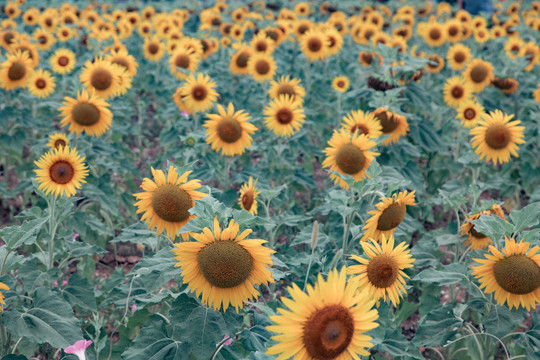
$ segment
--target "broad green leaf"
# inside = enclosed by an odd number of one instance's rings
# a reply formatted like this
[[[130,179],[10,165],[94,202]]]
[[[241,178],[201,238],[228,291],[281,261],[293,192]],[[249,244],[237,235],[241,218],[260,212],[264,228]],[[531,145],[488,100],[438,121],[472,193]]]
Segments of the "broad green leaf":
[[[73,306],[78,305],[88,310],[95,312],[97,311],[97,307],[94,290],[94,285],[90,283],[87,279],[75,273],[70,276],[67,287],[62,290],[62,294],[65,299]]]
[[[466,265],[461,263],[455,263],[449,265],[443,266],[438,270],[431,268],[425,270],[419,273],[413,277],[413,280],[418,280],[427,283],[436,283],[442,285],[446,285],[453,284],[467,278],[466,272],[467,270]]]
[[[6,247],[10,250],[16,249],[22,245],[29,245],[33,244],[36,240],[36,235],[42,227],[49,219],[48,217],[45,217],[26,221],[20,226],[13,226],[7,227],[0,229],[0,238],[2,238],[6,244]]]
[[[537,225],[540,221],[540,203],[534,203],[527,206],[520,210],[515,210],[510,213],[510,217],[513,222],[515,227],[514,232],[519,232],[527,228]]]
[[[135,275],[140,275],[146,289],[150,293],[158,290],[162,286],[172,279],[180,277],[181,272],[179,268],[175,268],[174,266],[177,262],[173,257],[174,255],[169,248],[165,248],[156,253],[146,256],[140,261],[137,264],[132,270],[130,274]]]
[[[26,259],[24,256],[20,255],[13,251],[8,253],[7,246],[0,246],[0,264],[4,263],[3,267],[3,271],[0,275],[5,274],[18,267],[26,261]]]
[[[505,235],[511,235],[514,230],[514,226],[513,225],[497,216],[482,215],[476,220],[469,221],[474,224],[475,230],[488,236],[493,240],[500,240]]]
[[[419,321],[419,325],[415,336],[413,340],[414,343],[420,346],[436,346],[443,345],[457,333],[457,329],[462,325],[463,320],[455,317],[453,311],[453,305],[443,305],[428,313]]]
[[[377,350],[381,352],[387,352],[394,357],[402,357],[406,359],[418,359],[423,360],[424,358],[420,353],[416,346],[411,346],[412,344],[406,339],[404,335],[399,332],[395,329],[391,330],[387,328],[386,330],[383,342],[377,346]]]

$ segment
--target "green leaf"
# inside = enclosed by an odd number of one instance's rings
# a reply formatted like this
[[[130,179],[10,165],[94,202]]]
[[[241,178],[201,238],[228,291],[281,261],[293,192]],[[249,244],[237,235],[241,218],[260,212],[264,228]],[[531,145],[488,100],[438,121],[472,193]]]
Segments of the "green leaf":
[[[515,210],[510,213],[510,217],[513,222],[515,227],[514,232],[519,232],[527,228],[537,225],[540,221],[540,203],[533,203],[520,210]]]
[[[264,352],[266,349],[265,343],[269,341],[272,333],[267,330],[263,327],[259,325],[253,327],[248,330],[244,330],[240,335],[240,338],[242,338],[242,343],[245,349],[249,351],[259,351]]]
[[[14,250],[23,245],[29,245],[33,244],[36,240],[36,234],[41,228],[49,219],[48,217],[45,217],[26,221],[20,226],[13,226],[7,227],[0,229],[0,236],[4,241],[6,243],[6,247],[10,250]]]
[[[416,303],[406,302],[402,302],[399,309],[396,311],[395,316],[395,325],[399,325],[408,318],[418,309],[420,304]]]
[[[79,323],[75,317],[70,305],[56,294],[52,293],[50,289],[41,287],[36,290],[33,303],[31,307],[22,312],[13,309],[3,312],[2,317],[2,322],[10,333],[15,337],[26,337],[37,344],[47,343],[56,348],[64,348],[83,338]]]
[[[173,257],[174,255],[169,248],[165,248],[154,254],[146,256],[140,261],[137,264],[132,270],[130,274],[135,275],[140,275],[146,290],[150,293],[158,290],[162,286],[172,279],[180,277],[180,269],[173,267],[177,262]]]
[[[382,352],[388,352],[391,356],[404,357],[407,359],[418,359],[423,360],[424,358],[420,353],[416,346],[410,346],[411,344],[405,337],[404,335],[399,332],[395,329],[391,330],[386,328],[386,330],[383,342],[381,344],[377,345],[377,349]],[[407,350],[408,346],[412,348],[412,351]]]
[[[5,261],[2,274],[1,275],[5,274],[16,268],[23,263],[27,260],[24,256],[20,255],[15,252],[11,252],[8,254],[7,246],[0,246],[0,263]],[[7,260],[6,258],[7,255]]]
[[[453,306],[447,304],[436,309],[428,313],[419,321],[419,325],[415,336],[413,340],[414,343],[420,346],[434,346],[443,345],[457,333],[456,327],[461,327],[463,320],[455,317],[453,310]]]
[[[466,272],[467,270],[466,265],[462,263],[456,263],[445,266],[442,266],[440,271],[433,268],[427,269],[419,273],[413,277],[413,280],[418,280],[427,283],[436,283],[442,285],[446,285],[453,284],[467,278]]]
[[[501,337],[511,332],[524,322],[526,312],[521,308],[519,309],[509,310],[507,306],[495,305],[491,312],[483,318],[483,323],[486,328],[486,331],[498,337]]]
[[[21,355],[10,354],[10,355],[5,356],[0,360],[27,360],[27,357]]]
[[[488,236],[493,240],[499,240],[505,235],[510,235],[515,230],[513,225],[497,216],[482,215],[476,220],[470,220],[470,222],[474,224],[475,230]]]
[[[75,273],[70,276],[67,287],[62,290],[62,294],[65,299],[73,306],[78,305],[88,310],[96,312],[97,311],[97,307],[93,285],[85,278]]]

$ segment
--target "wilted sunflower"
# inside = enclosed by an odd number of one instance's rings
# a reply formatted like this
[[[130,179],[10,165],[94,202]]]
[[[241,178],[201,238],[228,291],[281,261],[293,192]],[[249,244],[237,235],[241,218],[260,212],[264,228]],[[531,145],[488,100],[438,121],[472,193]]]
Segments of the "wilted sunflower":
[[[277,67],[274,59],[270,54],[260,53],[256,53],[249,57],[248,64],[248,72],[255,80],[260,82],[272,79],[275,73]]]
[[[36,179],[39,184],[38,190],[43,190],[46,194],[53,193],[55,197],[65,194],[68,198],[75,194],[77,189],[81,188],[81,183],[87,182],[83,179],[88,175],[88,169],[83,162],[85,159],[80,157],[75,148],[70,149],[69,145],[53,149],[41,157],[40,160],[34,163],[39,167],[35,171],[37,176]]]
[[[348,77],[344,76],[336,76],[332,81],[332,88],[336,91],[343,93],[347,91],[349,87],[350,83]]]
[[[476,126],[481,118],[485,113],[484,107],[479,103],[478,103],[473,100],[468,100],[463,103],[458,107],[456,119],[461,119],[461,124],[466,128],[472,128]]]
[[[462,70],[465,66],[471,59],[470,48],[465,45],[461,43],[456,44],[451,46],[448,51],[447,56],[447,61],[451,69],[456,70]]]
[[[2,63],[0,70],[0,87],[6,90],[11,90],[20,87],[26,86],[28,80],[33,71],[32,63],[27,52],[18,51],[14,54],[7,53],[7,60]]]
[[[485,288],[484,292],[488,294],[495,292],[494,297],[498,304],[502,305],[506,302],[510,309],[517,308],[521,305],[528,310],[535,309],[536,303],[540,302],[540,254],[536,254],[540,250],[540,246],[535,246],[529,249],[531,244],[522,240],[518,243],[513,239],[505,238],[505,246],[501,252],[493,246],[489,246],[489,250],[492,254],[486,254],[484,259],[472,259],[482,265],[472,267],[473,271],[472,274],[477,278],[480,283],[480,290]]]
[[[302,102],[305,95],[305,91],[304,87],[300,85],[301,79],[290,78],[290,76],[282,76],[277,80],[272,80],[268,92],[270,98],[274,99],[281,95],[287,95],[291,96],[295,100]]]
[[[303,291],[295,284],[288,288],[292,300],[284,297],[280,299],[289,309],[278,308],[279,315],[268,317],[276,325],[267,326],[267,330],[280,334],[272,337],[278,344],[269,347],[267,351],[269,355],[279,355],[274,358],[278,360],[293,359],[359,359],[359,356],[370,356],[368,349],[374,345],[369,342],[372,338],[365,334],[379,325],[376,321],[379,313],[373,308],[374,300],[366,290],[359,291],[357,280],[352,279],[346,280],[346,271],[345,266],[340,272],[336,269],[330,271],[325,281],[319,273],[317,285],[307,285],[307,293]]]
[[[195,76],[190,74],[187,78],[186,81],[180,89],[180,93],[189,110],[193,112],[204,112],[211,108],[213,104],[217,99],[219,95],[215,90],[216,84],[215,82],[211,80],[209,76],[205,74],[200,73]]]
[[[472,89],[463,77],[458,75],[447,79],[443,88],[444,100],[447,105],[455,108],[460,106],[464,102],[470,99],[473,96]]]
[[[361,51],[358,56],[358,61],[364,66],[369,66],[375,61],[379,66],[382,65],[382,56],[375,52],[371,52],[371,53],[365,51]]]
[[[367,221],[362,230],[366,230],[360,241],[367,241],[369,238],[377,241],[381,239],[383,235],[387,238],[392,235],[397,227],[403,220],[406,214],[407,206],[412,206],[416,205],[415,200],[415,191],[410,192],[404,191],[393,195],[389,198],[380,198],[380,202],[376,205],[377,209],[367,212],[372,215]]]
[[[373,113],[375,117],[380,123],[382,127],[382,135],[391,135],[386,139],[380,145],[388,145],[396,142],[409,131],[409,125],[405,117],[390,111],[384,108],[377,108]]]
[[[474,225],[469,221],[473,220],[477,220],[480,216],[485,215],[494,215],[504,219],[506,218],[502,209],[499,205],[495,204],[492,207],[486,210],[478,212],[467,217],[467,218],[460,228],[460,236],[464,236],[467,235],[467,238],[464,243],[463,246],[471,245],[471,249],[475,250],[484,249],[488,247],[491,243],[491,239],[487,236],[477,231],[474,227]]]
[[[253,230],[248,229],[239,234],[239,225],[232,220],[226,228],[221,231],[217,216],[214,220],[214,229],[206,228],[199,234],[194,233],[190,235],[197,241],[174,244],[176,248],[171,250],[175,254],[175,258],[179,262],[174,266],[182,269],[183,282],[187,283],[192,292],[196,292],[197,297],[202,294],[202,303],[212,307],[216,310],[220,310],[223,306],[223,312],[231,305],[237,310],[243,307],[243,303],[260,295],[253,285],[273,283],[272,275],[268,268],[272,266],[271,254],[275,251],[262,245],[268,241],[260,239],[246,239]]]
[[[10,290],[10,288],[6,285],[4,283],[0,282],[0,290]],[[4,296],[1,291],[0,294],[0,304],[5,305],[6,305],[5,301],[4,300]],[[4,311],[3,310],[3,308],[1,305],[0,307],[0,312]]]
[[[376,142],[370,139],[365,135],[357,132],[353,133],[345,129],[339,131],[334,130],[333,136],[328,143],[329,147],[325,148],[324,152],[326,157],[322,164],[323,167],[330,167],[330,170],[335,171],[343,175],[347,174],[352,176],[355,182],[359,181],[368,176],[366,171],[373,160],[380,153],[366,151],[376,146]],[[337,175],[332,173],[330,177],[334,182],[338,184],[343,188],[348,189],[349,187],[346,181]]]
[[[106,58],[110,63],[119,65],[125,69],[129,75],[129,76],[134,77],[137,73],[138,64],[134,57],[128,53],[125,49],[122,49],[118,51],[112,51]]]
[[[265,126],[278,136],[291,136],[302,127],[305,117],[304,110],[300,101],[288,95],[280,95],[271,101],[265,108],[263,112],[265,119]]]
[[[60,123],[63,127],[69,125],[69,131],[80,135],[84,130],[88,135],[95,136],[100,136],[110,128],[113,116],[112,112],[108,109],[109,104],[104,100],[90,91],[83,90],[77,93],[77,99],[65,96],[63,106],[59,108],[63,117]]]
[[[143,43],[144,57],[147,59],[154,62],[158,61],[164,56],[165,52],[165,45],[160,41],[158,37],[154,36],[145,38],[144,45]]]
[[[492,85],[503,92],[505,94],[509,94],[516,93],[518,89],[519,82],[516,80],[510,77],[504,78],[495,77],[492,81]]]
[[[480,156],[480,160],[486,157],[486,161],[491,161],[496,164],[501,164],[505,162],[509,162],[511,154],[518,157],[517,149],[519,149],[518,144],[524,144],[525,140],[523,139],[525,126],[517,126],[522,122],[518,120],[510,121],[514,116],[505,114],[498,109],[483,116],[478,126],[477,126],[469,132],[474,136],[471,140],[472,145],[475,149],[475,153]]]
[[[406,293],[404,277],[409,278],[403,271],[403,269],[410,268],[415,260],[411,256],[406,242],[402,242],[398,246],[394,247],[394,238],[392,234],[386,237],[382,234],[380,246],[376,240],[372,240],[372,243],[367,242],[360,242],[364,252],[370,259],[367,259],[354,255],[350,257],[361,264],[351,266],[347,269],[349,274],[357,275],[358,283],[359,288],[367,288],[369,292],[375,300],[383,299],[385,302],[387,295],[394,306],[398,305],[403,294]]]
[[[27,87],[31,94],[39,98],[43,98],[48,97],[52,93],[53,93],[56,86],[55,79],[47,70],[39,69],[34,71],[28,80]]]
[[[51,135],[49,135],[49,140],[47,144],[47,145],[53,149],[57,149],[58,148],[63,147],[69,144],[69,141],[65,135],[66,134],[60,133],[55,133]]]
[[[371,112],[365,112],[361,110],[353,111],[343,117],[342,129],[346,129],[352,133],[358,132],[359,134],[363,134],[370,138],[375,138],[379,137],[382,133],[382,127],[380,123]]]
[[[94,62],[87,61],[80,76],[80,80],[87,89],[88,90],[94,90],[95,94],[105,99],[116,96],[121,89],[122,85],[122,81],[121,76],[124,69],[118,65],[112,64],[107,60],[101,58],[96,58]]]
[[[195,205],[194,200],[199,200],[208,195],[196,190],[201,187],[200,180],[193,180],[187,181],[189,174],[193,171],[189,171],[179,176],[175,167],[169,166],[167,177],[162,170],[151,169],[154,180],[148,178],[144,178],[140,188],[146,191],[133,194],[138,201],[134,204],[137,208],[137,214],[144,213],[140,219],[147,224],[150,231],[156,227],[159,235],[165,230],[168,237],[174,241],[177,232],[195,216],[190,214],[189,210]]]
[[[255,186],[258,180],[253,181],[253,178],[250,176],[248,183],[244,183],[241,187],[240,191],[240,195],[238,199],[238,203],[241,208],[249,212],[254,215],[258,214],[257,213],[257,201],[256,199],[259,193],[260,193]]]
[[[76,60],[75,53],[68,49],[58,49],[49,59],[50,64],[53,71],[59,74],[66,74],[71,72],[74,68],[76,64]]]
[[[463,74],[467,81],[471,86],[474,92],[482,92],[486,86],[490,85],[492,80],[494,79],[494,73],[493,75],[494,67],[488,62],[484,61],[480,59],[474,59],[468,64],[466,69]]]
[[[211,145],[212,149],[218,152],[221,151],[221,155],[232,156],[244,153],[245,149],[251,147],[252,138],[251,135],[258,129],[252,124],[248,122],[250,116],[245,110],[235,111],[232,103],[229,103],[227,109],[220,105],[216,106],[219,114],[207,114],[209,120],[202,125],[206,128],[206,142]]]

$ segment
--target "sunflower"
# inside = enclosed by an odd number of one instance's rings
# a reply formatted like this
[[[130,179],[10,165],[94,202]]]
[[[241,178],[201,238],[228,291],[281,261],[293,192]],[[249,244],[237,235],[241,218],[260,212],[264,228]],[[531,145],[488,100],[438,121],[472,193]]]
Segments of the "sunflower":
[[[52,93],[53,93],[56,85],[54,77],[46,70],[39,69],[34,71],[28,80],[27,87],[31,94],[39,98],[43,98],[47,97]]]
[[[122,74],[125,70],[119,65],[110,63],[109,61],[100,57],[91,62],[90,60],[86,62],[82,72],[79,77],[81,82],[87,89],[95,91],[95,94],[105,99],[116,96],[122,88],[122,80],[121,78]]]
[[[326,37],[328,45],[326,51],[326,56],[330,56],[335,55],[339,53],[343,46],[344,41],[342,36],[339,31],[334,28],[329,28],[324,31],[324,36]]]
[[[473,59],[468,65],[466,69],[463,74],[467,81],[471,86],[474,92],[482,92],[486,86],[490,85],[492,80],[494,79],[494,73],[493,75],[494,68],[491,63],[478,59]]]
[[[200,180],[193,180],[187,181],[189,175],[191,171],[186,172],[180,176],[175,167],[169,166],[167,178],[162,170],[151,169],[154,180],[148,178],[144,178],[141,186],[144,192],[133,194],[138,201],[134,204],[137,208],[137,214],[144,213],[140,219],[147,224],[150,231],[156,227],[159,235],[165,230],[168,237],[173,241],[180,229],[196,216],[190,214],[189,210],[195,205],[194,200],[199,200],[208,195],[196,190],[201,187]]]
[[[271,80],[275,73],[276,69],[276,65],[275,61],[271,55],[262,53],[256,53],[249,57],[248,64],[248,73],[257,81],[261,82],[267,80]]]
[[[62,147],[63,147],[69,144],[69,141],[65,135],[66,134],[60,133],[55,133],[51,135],[49,135],[49,140],[47,144],[47,146],[51,147],[52,149],[56,149]]]
[[[462,36],[462,25],[460,21],[456,19],[453,19],[446,22],[446,36],[447,40],[454,43],[460,41]]]
[[[76,193],[76,189],[81,189],[81,183],[87,182],[83,179],[88,175],[88,169],[83,162],[85,159],[80,157],[75,148],[70,149],[69,145],[53,149],[41,157],[40,160],[34,163],[39,167],[35,171],[37,176],[36,179],[39,184],[38,190],[42,190],[47,194],[52,193],[57,197],[64,194],[69,198]]]
[[[18,51],[14,54],[7,53],[7,60],[3,62],[0,68],[0,87],[6,90],[11,90],[16,88],[25,86],[33,71],[32,63],[27,52]]]
[[[291,136],[302,127],[305,117],[304,110],[300,101],[289,95],[279,95],[278,97],[272,100],[264,110],[263,113],[265,117],[265,123],[268,129],[269,129],[277,135],[282,137],[287,136]]]
[[[463,102],[469,100],[472,96],[472,90],[470,86],[463,77],[458,75],[447,79],[447,80],[443,88],[444,100],[447,105],[456,108],[460,106]]]
[[[436,47],[443,45],[446,40],[446,36],[445,25],[435,22],[428,22],[422,29],[420,34],[424,39],[429,46]]]
[[[500,251],[493,246],[489,246],[490,254],[486,254],[484,259],[472,259],[482,265],[472,267],[473,271],[472,274],[480,281],[480,290],[485,288],[484,292],[488,294],[495,292],[494,297],[498,304],[502,305],[506,302],[512,311],[513,307],[519,308],[520,305],[529,310],[536,308],[536,303],[540,302],[540,254],[536,254],[540,248],[539,246],[535,246],[529,249],[531,244],[522,240],[518,243],[513,239],[505,238],[505,247]]]
[[[540,103],[540,83],[538,86],[537,84],[537,88],[533,93],[533,97],[535,101],[535,102]]]
[[[216,217],[214,221],[213,231],[206,226],[201,233],[190,235],[197,241],[174,244],[176,248],[171,250],[175,254],[175,258],[179,262],[174,266],[182,269],[183,282],[187,283],[192,292],[196,292],[197,297],[202,294],[202,302],[208,306],[212,306],[215,310],[219,310],[223,307],[224,312],[231,304],[237,310],[243,307],[243,303],[260,295],[254,286],[275,282],[269,269],[272,265],[271,254],[276,252],[262,245],[268,241],[260,239],[246,239],[253,230],[248,229],[239,234],[239,225],[232,220],[226,228],[222,230]]]
[[[356,183],[366,177],[370,177],[365,173],[370,164],[379,153],[366,151],[376,146],[376,142],[370,139],[365,135],[357,132],[353,133],[345,129],[341,129],[340,131],[334,130],[333,136],[328,143],[329,147],[324,150],[326,157],[322,164],[323,167],[330,167],[330,171],[336,171],[342,175],[351,175]],[[348,190],[349,186],[345,180],[335,174],[331,173],[330,177],[335,183]]]
[[[336,269],[329,271],[326,282],[319,273],[316,286],[307,285],[307,294],[295,284],[288,288],[292,300],[284,297],[280,299],[289,309],[278,308],[279,315],[270,316],[270,320],[276,325],[267,326],[267,330],[280,334],[271,338],[279,343],[270,347],[266,350],[269,355],[281,355],[273,357],[277,360],[293,359],[359,359],[359,356],[369,356],[370,352],[366,350],[374,345],[370,342],[372,338],[365,333],[377,327],[378,312],[373,308],[375,302],[366,290],[358,290],[358,280],[354,279],[346,280],[346,269],[342,268],[341,272]]]
[[[451,69],[456,70],[462,70],[465,66],[471,59],[470,48],[465,45],[461,43],[456,44],[451,46],[447,53],[447,60],[449,65]]]
[[[519,149],[518,144],[524,144],[524,126],[517,126],[522,122],[518,120],[510,121],[514,115],[507,115],[498,109],[483,116],[478,126],[477,126],[469,132],[474,136],[471,140],[472,145],[475,149],[475,153],[479,155],[481,161],[484,157],[488,161],[492,161],[496,164],[501,164],[505,162],[509,162],[511,154],[518,157],[517,149]]]
[[[165,52],[165,45],[160,41],[158,37],[155,36],[146,38],[145,39],[143,46],[144,53],[144,57],[149,60],[155,62],[160,60],[164,56]]]
[[[1,282],[0,283],[0,290],[8,290],[9,292],[10,288],[8,286]],[[0,304],[6,305],[5,301],[4,300],[4,296],[0,291]],[[3,308],[1,305],[0,307],[0,312],[4,311],[3,310]]]
[[[128,53],[126,49],[122,49],[118,51],[113,51],[107,55],[106,60],[108,60],[111,64],[115,64],[123,67],[130,77],[134,77],[137,73],[138,64],[134,57]]]
[[[490,33],[487,29],[487,28],[482,27],[480,28],[476,28],[473,33],[474,35],[475,41],[478,43],[483,43],[487,42],[490,38]]]
[[[416,205],[415,200],[415,191],[410,192],[404,191],[393,195],[389,198],[380,198],[380,202],[376,205],[377,209],[367,212],[372,215],[367,221],[363,229],[366,230],[361,240],[362,241],[367,241],[368,239],[372,239],[376,241],[380,240],[384,235],[387,238],[392,235],[397,227],[403,220],[406,214],[406,207]]]
[[[40,57],[35,45],[32,44],[25,40],[20,40],[10,46],[8,50],[10,53],[14,54],[18,51],[25,53],[27,53],[32,63],[32,68],[39,66]]]
[[[412,267],[415,260],[411,256],[406,242],[402,242],[394,248],[394,238],[392,234],[387,237],[381,235],[381,245],[375,239],[370,243],[366,241],[361,243],[364,253],[370,258],[367,259],[354,255],[350,257],[360,263],[359,265],[353,265],[348,268],[348,273],[355,275],[359,282],[358,284],[359,288],[367,288],[369,292],[375,300],[383,299],[385,302],[387,296],[396,308],[399,303],[401,298],[406,291],[404,277],[409,278],[402,270]]]
[[[528,65],[524,68],[524,70],[529,72],[534,68],[535,64],[540,63],[540,47],[534,42],[531,41],[526,43],[524,47],[520,50],[520,52],[519,56],[524,57],[528,61]]]
[[[266,53],[271,54],[274,50],[274,42],[272,39],[268,38],[264,32],[259,32],[258,34],[253,37],[250,43],[250,47],[257,53]]]
[[[380,123],[382,127],[382,135],[390,135],[390,137],[384,140],[380,145],[386,145],[394,143],[398,141],[400,137],[404,136],[409,130],[409,125],[405,117],[390,111],[384,108],[377,108],[373,113],[375,117]]]
[[[250,59],[254,52],[250,47],[244,46],[238,50],[232,57],[229,65],[230,69],[233,74],[248,74],[249,72],[248,63]]]
[[[60,123],[63,127],[69,125],[69,131],[80,135],[83,131],[92,136],[101,136],[104,132],[108,130],[111,125],[113,114],[108,108],[109,104],[100,97],[91,92],[83,90],[77,93],[77,99],[69,97],[65,97],[64,105],[58,109],[63,117]]]
[[[460,228],[460,236],[464,236],[467,235],[467,239],[465,241],[463,245],[465,246],[470,245],[472,250],[478,250],[487,248],[491,243],[491,239],[487,236],[475,230],[474,225],[469,221],[473,220],[477,220],[480,216],[485,215],[489,216],[491,215],[495,215],[503,219],[505,219],[504,213],[502,209],[499,205],[495,204],[489,209],[482,211],[478,212],[467,217],[467,218]]]
[[[371,52],[361,51],[358,56],[358,61],[364,66],[369,66],[375,61],[379,66],[382,65],[382,56],[375,52]]]
[[[485,113],[484,107],[479,103],[478,103],[473,100],[467,100],[460,105],[457,110],[457,114],[456,119],[461,119],[461,124],[466,128],[471,128],[475,127],[478,123],[480,119]]]
[[[221,150],[221,155],[232,156],[244,153],[245,149],[251,147],[252,138],[251,135],[258,129],[252,124],[248,122],[250,115],[243,110],[234,112],[234,105],[230,102],[226,110],[222,105],[217,105],[218,114],[207,114],[209,120],[202,125],[206,128],[207,143],[210,144],[212,149],[218,152]]]
[[[514,37],[509,37],[504,46],[505,53],[506,53],[508,57],[512,59],[516,59],[520,54],[521,53],[521,49],[525,46],[525,42],[521,38],[517,36],[512,36]]]
[[[241,208],[249,212],[254,215],[258,214],[257,213],[257,202],[256,198],[261,191],[257,191],[256,185],[257,181],[253,182],[253,178],[250,176],[248,183],[244,183],[241,187],[238,202]]]
[[[53,71],[59,74],[65,74],[70,73],[74,69],[76,62],[76,58],[74,52],[68,49],[58,49],[49,59],[50,64]]]
[[[495,77],[492,81],[492,85],[503,92],[505,94],[512,94],[517,92],[519,83],[518,81],[512,78],[506,77],[508,78],[503,78]]]
[[[274,99],[282,95],[289,95],[295,100],[302,102],[304,101],[305,91],[304,87],[300,85],[301,79],[290,78],[290,76],[282,76],[277,80],[271,80],[270,87],[268,93],[270,98]]]
[[[209,76],[205,74],[200,73],[195,76],[191,75],[188,76],[185,83],[180,89],[180,93],[190,112],[204,112],[211,108],[213,104],[217,99],[219,95],[215,90],[216,84],[215,82],[211,80]]]
[[[439,73],[444,67],[444,61],[442,57],[441,57],[437,54],[434,54],[427,56],[427,60],[431,61],[427,64],[426,68],[428,72],[433,73]]]
[[[332,88],[336,91],[343,93],[347,91],[349,87],[350,83],[348,77],[344,76],[336,76],[332,81]]]
[[[342,129],[346,129],[352,133],[358,132],[359,134],[363,134],[370,138],[375,138],[379,137],[382,133],[382,127],[379,121],[375,117],[373,113],[360,110],[354,111],[354,110],[349,114],[345,115],[343,118]]]
[[[172,74],[176,76],[177,79],[185,79],[190,74],[196,71],[198,64],[200,60],[200,56],[191,49],[187,49],[183,47],[178,47],[172,54],[169,59],[170,70]]]

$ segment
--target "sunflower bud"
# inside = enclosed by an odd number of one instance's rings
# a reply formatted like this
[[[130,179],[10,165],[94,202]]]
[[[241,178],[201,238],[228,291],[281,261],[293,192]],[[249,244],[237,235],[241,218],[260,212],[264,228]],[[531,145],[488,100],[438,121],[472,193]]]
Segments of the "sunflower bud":
[[[311,245],[312,251],[314,251],[317,245],[318,239],[319,226],[317,221],[316,220],[313,224],[312,234],[311,239]]]

